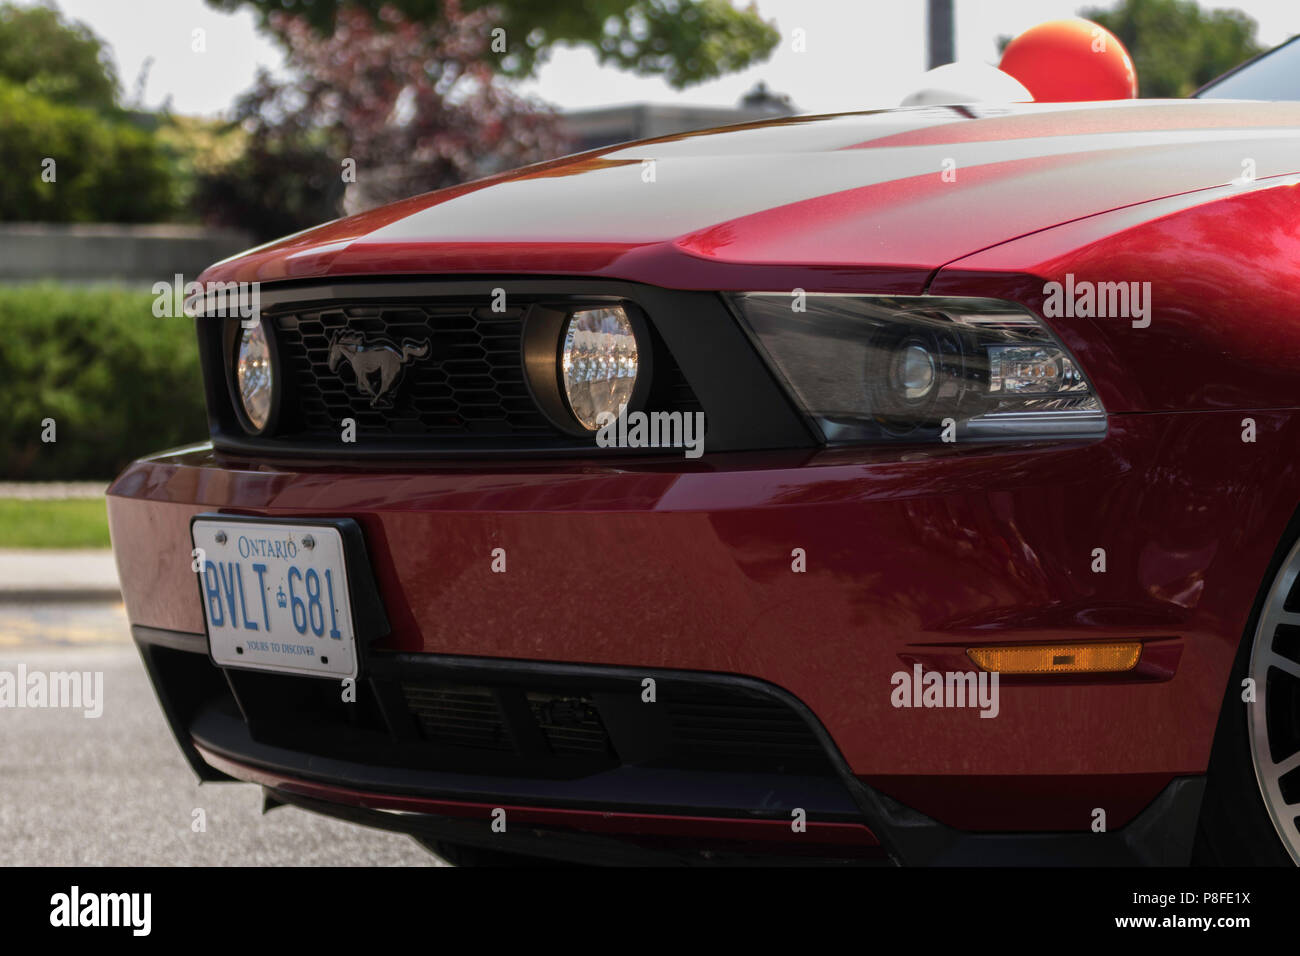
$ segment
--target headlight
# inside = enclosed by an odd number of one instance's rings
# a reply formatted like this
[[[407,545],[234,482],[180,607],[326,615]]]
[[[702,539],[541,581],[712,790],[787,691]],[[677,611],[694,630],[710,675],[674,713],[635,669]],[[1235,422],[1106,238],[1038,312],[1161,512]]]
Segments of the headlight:
[[[829,442],[939,438],[950,432],[956,438],[1076,437],[1105,433],[1106,415],[1078,364],[1038,318],[1017,304],[985,299],[872,297],[844,295],[807,295],[805,311],[795,311],[790,294],[752,293],[733,298],[772,366]]]
[[[270,344],[263,323],[259,321],[253,328],[239,330],[236,349],[235,374],[235,388],[246,429],[256,434],[264,431],[269,424],[273,408],[274,388],[274,377]]]
[[[604,413],[617,416],[620,405],[629,405],[637,382],[639,367],[639,349],[632,323],[624,308],[589,308],[571,313],[563,329],[560,362],[560,375],[569,409],[574,417],[587,430],[594,431],[599,428],[599,416]]]

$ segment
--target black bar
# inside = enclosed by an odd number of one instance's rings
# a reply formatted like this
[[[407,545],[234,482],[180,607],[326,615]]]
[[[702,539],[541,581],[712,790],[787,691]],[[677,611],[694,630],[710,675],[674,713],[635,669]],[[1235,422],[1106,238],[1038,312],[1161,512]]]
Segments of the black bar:
[[[953,0],[928,0],[928,67],[932,69],[955,61],[955,35],[953,13]]]

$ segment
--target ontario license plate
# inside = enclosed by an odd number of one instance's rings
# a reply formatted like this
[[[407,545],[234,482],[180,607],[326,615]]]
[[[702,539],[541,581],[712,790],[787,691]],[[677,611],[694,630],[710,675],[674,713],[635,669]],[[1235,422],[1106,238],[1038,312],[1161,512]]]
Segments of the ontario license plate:
[[[334,527],[291,523],[270,523],[232,518],[194,520],[191,529],[211,657],[218,665],[335,678],[357,677],[358,659],[342,535]]]

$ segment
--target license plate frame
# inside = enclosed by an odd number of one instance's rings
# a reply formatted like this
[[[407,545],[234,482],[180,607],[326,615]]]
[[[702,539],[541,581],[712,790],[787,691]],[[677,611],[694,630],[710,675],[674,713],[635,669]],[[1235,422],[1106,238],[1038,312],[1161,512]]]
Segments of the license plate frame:
[[[281,517],[204,513],[192,516],[190,523],[191,558],[197,584],[209,660],[217,667],[333,680],[356,679],[363,675],[368,645],[389,630],[360,527],[353,518]],[[305,635],[290,626],[284,635],[301,647],[322,649],[321,654],[292,654],[272,652],[268,647],[249,646],[249,638],[268,645],[272,639],[263,630],[271,604],[264,610],[256,590],[258,582],[274,593],[287,586],[288,563],[285,556],[241,554],[241,541],[275,540],[273,534],[293,536],[299,549],[292,560],[303,561],[302,537],[312,535],[315,545],[310,567],[317,571],[319,614],[323,634],[314,635],[314,617],[306,606],[300,609],[309,617]],[[243,582],[236,598],[221,586],[218,601],[235,601],[246,625],[251,617],[260,625],[257,630],[233,628],[224,624],[214,629],[209,589],[218,562],[226,562],[232,583],[236,574],[229,562],[250,566],[238,573]],[[326,565],[339,571],[344,580],[334,583],[333,607],[319,571]],[[307,605],[303,565],[296,565],[300,570],[294,596]],[[279,606],[276,602],[275,621],[283,622],[286,609],[291,623],[296,610]],[[269,568],[263,576],[255,576],[250,568],[255,560]],[[329,636],[332,624],[337,624],[341,636],[337,641]],[[219,530],[225,533],[226,543],[217,544],[215,534]],[[346,647],[345,626],[351,635],[351,647]],[[274,562],[274,574],[267,562]]]

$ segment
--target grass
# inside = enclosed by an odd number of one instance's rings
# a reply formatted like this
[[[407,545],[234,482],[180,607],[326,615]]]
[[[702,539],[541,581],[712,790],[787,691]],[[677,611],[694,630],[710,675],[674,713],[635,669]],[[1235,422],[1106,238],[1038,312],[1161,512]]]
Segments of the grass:
[[[0,498],[0,548],[106,548],[110,546],[105,503],[103,498],[46,500],[10,499]]]

